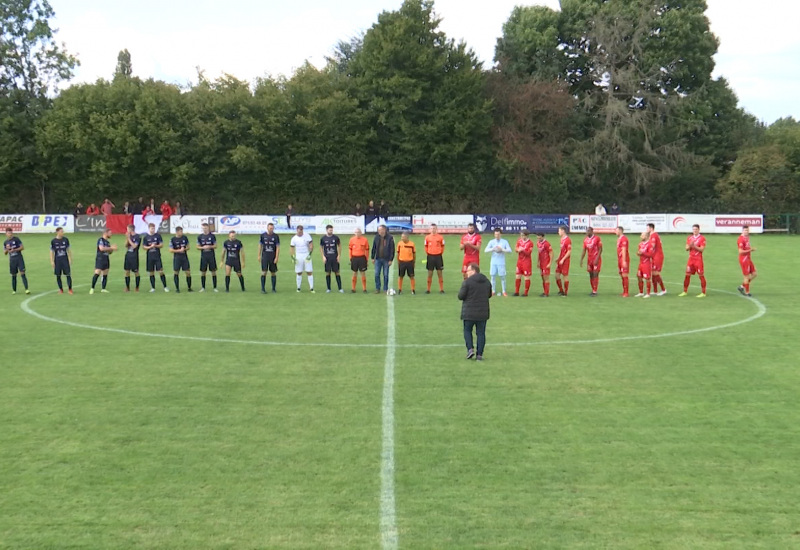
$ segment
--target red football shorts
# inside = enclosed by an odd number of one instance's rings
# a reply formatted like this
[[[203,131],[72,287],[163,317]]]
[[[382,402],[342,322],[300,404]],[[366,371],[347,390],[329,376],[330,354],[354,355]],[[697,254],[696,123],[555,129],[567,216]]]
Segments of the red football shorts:
[[[697,274],[703,276],[704,274],[704,264],[702,259],[696,260],[690,259],[687,264],[686,271],[687,274],[692,275]]]
[[[663,254],[661,254],[652,258],[652,271],[657,272],[661,272],[663,268],[664,262],[664,258]]]
[[[630,270],[630,264],[629,264],[623,268],[622,264],[618,264],[619,273],[622,275],[624,274],[625,275],[629,274]]]
[[[556,268],[556,273],[565,276],[569,276],[570,264],[570,258],[564,260],[562,264],[557,263]]]
[[[480,265],[479,258],[480,257],[474,258],[470,258],[465,256],[464,259],[462,267],[462,273],[466,273],[467,267],[470,263],[475,263],[479,265]]]
[[[755,273],[756,269],[751,259],[749,258],[739,260],[743,275],[749,275]]]
[[[516,275],[520,275],[528,277],[532,275],[532,261],[528,260],[529,261],[518,261],[516,267]]]
[[[643,279],[651,279],[651,266],[648,262],[647,264],[640,264],[637,273],[637,277]]]
[[[595,264],[591,259],[588,262],[587,266],[587,270],[589,273],[593,273],[600,272],[602,265],[602,259],[600,258],[598,259],[597,259]]]
[[[546,276],[548,276],[548,278],[551,274],[551,268],[547,267],[549,268],[545,269],[540,268],[540,272],[543,277]]]

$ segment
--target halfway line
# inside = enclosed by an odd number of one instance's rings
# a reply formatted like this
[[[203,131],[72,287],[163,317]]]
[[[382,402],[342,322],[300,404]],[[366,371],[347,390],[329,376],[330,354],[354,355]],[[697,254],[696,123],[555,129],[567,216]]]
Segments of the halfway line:
[[[396,524],[395,497],[394,431],[394,413],[393,398],[394,370],[396,346],[395,329],[395,316],[394,299],[387,297],[387,326],[386,349],[382,406],[382,441],[381,464],[380,524],[381,536],[381,546],[383,550],[396,550],[398,546],[398,536]]]

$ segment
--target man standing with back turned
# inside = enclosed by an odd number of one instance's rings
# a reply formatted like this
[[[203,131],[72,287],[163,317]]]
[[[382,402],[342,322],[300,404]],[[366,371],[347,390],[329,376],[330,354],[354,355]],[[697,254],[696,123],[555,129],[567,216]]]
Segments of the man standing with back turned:
[[[465,273],[467,277],[463,282],[457,297],[462,301],[461,318],[463,322],[465,344],[467,348],[467,359],[475,358],[479,361],[483,360],[483,354],[485,346],[485,334],[486,324],[490,316],[489,300],[492,295],[492,289],[490,281],[481,273],[478,265],[474,263],[467,264]],[[477,341],[477,350],[473,345],[473,327],[476,331]]]

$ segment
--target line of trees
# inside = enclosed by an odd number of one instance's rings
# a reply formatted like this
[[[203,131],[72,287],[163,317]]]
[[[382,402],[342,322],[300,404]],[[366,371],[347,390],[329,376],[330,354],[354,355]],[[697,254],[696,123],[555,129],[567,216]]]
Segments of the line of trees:
[[[355,202],[372,197],[389,201],[395,211],[586,211],[598,202],[619,202],[625,210],[752,211],[770,213],[797,211],[800,206],[800,123],[789,117],[766,127],[741,109],[726,80],[711,77],[718,42],[709,29],[704,0],[564,0],[560,11],[538,6],[514,8],[497,43],[495,65],[487,71],[467,45],[446,38],[431,0],[406,0],[397,11],[384,12],[362,37],[340,42],[322,70],[306,63],[290,77],[264,77],[251,84],[228,75],[212,80],[199,73],[197,83],[185,89],[159,80],[134,78],[131,55],[122,50],[113,77],[56,91],[55,85],[70,78],[78,61],[56,42],[49,24],[54,14],[46,0],[0,0],[0,211],[67,210],[74,202],[153,196],[181,200],[195,210],[269,211],[293,202],[299,210],[350,210]]]

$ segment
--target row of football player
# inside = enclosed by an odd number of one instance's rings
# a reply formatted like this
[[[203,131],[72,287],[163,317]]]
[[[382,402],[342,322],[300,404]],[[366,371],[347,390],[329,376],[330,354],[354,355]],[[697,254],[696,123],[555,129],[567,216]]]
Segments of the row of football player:
[[[534,243],[538,250],[537,268],[542,278],[542,297],[549,296],[553,249],[542,233],[537,234],[536,244],[531,240],[527,231],[522,231],[513,251],[498,228],[484,250],[491,255],[491,277],[494,294],[505,296],[505,256],[517,252],[515,297],[520,295],[521,283],[525,283],[524,296],[528,295],[532,270],[532,255]],[[162,237],[151,223],[148,234],[140,237],[130,225],[126,237],[126,291],[130,291],[131,271],[135,274],[137,292],[140,282],[138,252],[140,247],[147,251],[147,270],[150,274],[151,292],[155,292],[155,272],[159,273],[164,290],[168,290],[161,260]],[[664,261],[663,247],[653,224],[648,224],[648,231],[642,233],[636,254],[640,258],[637,273],[640,293],[636,297],[650,297],[651,290],[659,295],[667,294],[661,275]],[[388,268],[394,259],[394,240],[382,225],[373,243],[371,256],[375,267],[376,294],[381,292],[381,270],[385,289],[388,290]],[[299,292],[303,273],[307,274],[309,286],[313,293],[312,240],[299,225],[290,243]],[[687,240],[686,249],[689,253],[682,297],[687,294],[691,275],[698,274],[702,291],[697,297],[705,297],[706,283],[702,258],[706,243],[696,224]],[[280,239],[271,226],[260,238],[258,258],[262,265],[262,292],[266,293],[265,285],[267,272],[271,274],[272,291],[275,291],[277,267],[280,251]],[[342,243],[329,224],[319,243],[325,267],[328,292],[331,292],[331,273],[335,275],[339,292],[343,292],[339,270]],[[444,241],[434,224],[423,242],[427,256],[428,284],[426,293],[430,293],[433,272],[438,274],[440,292],[444,294],[442,278]],[[593,297],[597,294],[598,279],[602,264],[602,241],[590,227],[584,240],[580,266],[588,256],[587,267]],[[50,257],[62,293],[61,275],[65,275],[71,292],[71,249],[62,229],[58,229],[51,243]],[[243,291],[244,246],[232,230],[223,245],[221,261],[226,267],[226,292],[229,288],[231,272],[237,273]],[[201,292],[205,289],[205,273],[212,271],[213,288],[216,292],[216,237],[204,223],[203,233],[197,237],[197,248],[200,252]],[[356,292],[357,274],[361,272],[362,288],[366,292],[367,255],[370,251],[367,240],[358,229],[348,245],[353,278],[351,292]],[[191,292],[191,276],[188,257],[189,241],[179,227],[170,241],[176,291],[180,290],[178,272],[186,272],[187,286]],[[572,243],[565,227],[560,227],[560,252],[556,262],[556,280],[561,297],[568,295]],[[397,247],[399,266],[399,293],[406,275],[411,279],[411,292],[415,293],[414,269],[416,261],[416,248],[406,231]],[[10,228],[6,232],[4,251],[10,258],[12,289],[16,293],[16,274],[20,273],[27,293],[28,287],[22,255],[23,245]],[[748,227],[744,226],[737,244],[744,283],[738,288],[742,294],[750,295],[750,284],[757,274],[752,261]],[[118,247],[110,243],[110,232],[106,231],[99,240],[91,293],[102,276],[102,291],[106,290],[110,256]],[[617,230],[617,258],[624,296],[628,297],[630,265],[629,242],[620,226]],[[459,244],[464,253],[463,266],[480,261],[481,237],[471,224]],[[500,280],[502,291],[497,287],[496,278]]]

